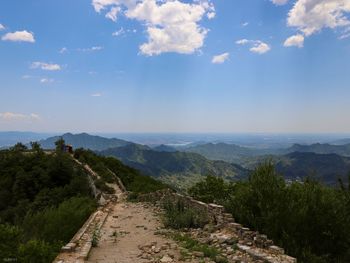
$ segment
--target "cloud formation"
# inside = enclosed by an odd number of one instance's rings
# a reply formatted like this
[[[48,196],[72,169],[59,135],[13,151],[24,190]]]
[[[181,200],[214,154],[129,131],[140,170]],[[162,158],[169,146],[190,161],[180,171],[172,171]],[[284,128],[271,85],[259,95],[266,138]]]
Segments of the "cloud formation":
[[[304,38],[319,32],[326,28],[335,30],[335,29],[339,28],[343,31],[339,39],[342,39],[350,36],[348,33],[350,29],[350,22],[349,18],[350,8],[350,0],[296,0],[296,1],[291,10],[289,11],[287,19],[287,26],[295,28],[299,33],[285,40],[284,45],[286,47],[295,46],[303,48]],[[279,5],[287,3],[287,0],[271,0],[274,4]]]
[[[148,42],[141,44],[140,49],[141,53],[148,56],[157,55],[167,52],[174,52],[184,54],[191,54],[198,50],[203,46],[208,30],[198,23],[206,16],[209,20],[215,17],[215,10],[213,4],[208,0],[193,0],[192,3],[187,3],[176,0],[93,0],[92,4],[96,12],[101,13],[103,10],[107,10],[106,17],[116,22],[118,13],[123,13],[127,18],[139,21],[145,25],[148,38]]]
[[[53,83],[54,81],[54,79],[46,78],[41,78],[40,81],[41,83],[46,84]]]
[[[5,25],[4,27],[1,23],[0,26],[0,31],[4,30],[5,29]]]
[[[31,68],[33,69],[37,69],[39,68],[43,70],[50,71],[56,71],[61,70],[61,66],[57,64],[54,64],[42,62],[34,62],[31,64]]]
[[[18,31],[10,33],[5,34],[2,38],[3,41],[22,42],[26,42],[33,43],[35,42],[34,34],[31,32],[29,32],[25,30],[23,31]]]
[[[329,28],[334,29],[338,27],[350,27],[350,21],[347,16],[350,11],[350,0],[298,0],[290,11],[287,19],[288,26],[297,28],[301,32],[306,36],[309,36],[320,31],[324,28]]]
[[[103,49],[103,47],[101,46],[92,46],[94,47],[86,48],[79,48],[78,51],[83,52],[90,52],[99,51]]]
[[[225,52],[227,53],[220,54],[222,55],[217,55],[212,58],[212,63],[215,64],[221,64],[228,60],[229,58],[229,53]]]
[[[270,1],[276,5],[282,5],[286,4],[289,0],[272,0]]]
[[[290,47],[295,46],[301,48],[303,47],[304,43],[304,36],[300,34],[296,34],[298,35],[294,35],[290,37],[285,40],[284,45],[286,47]]]
[[[34,113],[28,114],[17,113],[9,112],[2,112],[4,113],[0,113],[0,119],[6,121],[19,121],[23,120],[32,121],[40,120],[40,116],[39,115]]]
[[[250,47],[250,49],[249,50],[254,53],[261,54],[267,53],[267,52],[271,50],[271,46],[266,43],[260,40],[255,40],[241,39],[236,41],[236,44],[241,45],[249,45]]]
[[[90,95],[93,97],[100,97],[103,95],[100,93],[95,93]]]

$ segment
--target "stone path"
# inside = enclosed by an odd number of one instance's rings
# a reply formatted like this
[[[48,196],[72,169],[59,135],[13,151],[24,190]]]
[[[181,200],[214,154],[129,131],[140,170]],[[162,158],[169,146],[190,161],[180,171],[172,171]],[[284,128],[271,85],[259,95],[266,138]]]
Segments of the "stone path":
[[[177,244],[173,241],[157,234],[157,231],[161,226],[159,218],[155,213],[155,208],[142,203],[130,203],[120,202],[115,205],[114,209],[110,213],[102,229],[100,242],[97,247],[92,248],[87,262],[92,263],[133,263],[156,262],[181,262],[181,255]],[[195,260],[192,262],[198,262]]]
[[[53,263],[171,263],[191,262],[196,263],[221,263],[225,262],[234,263],[268,262],[273,263],[295,263],[296,260],[278,251],[271,251],[271,245],[268,249],[260,249],[240,239],[239,230],[232,232],[231,228],[220,227],[216,230],[194,229],[181,233],[201,243],[216,249],[220,254],[215,257],[215,262],[208,258],[203,258],[203,252],[195,251],[189,251],[183,248],[169,237],[171,231],[163,229],[159,207],[144,203],[134,203],[126,201],[126,194],[120,186],[121,183],[107,184],[115,189],[115,194],[111,195],[101,194],[99,202],[102,206],[94,213],[66,246],[61,251]],[[98,176],[85,164],[84,169],[92,176]],[[95,239],[96,233],[98,237],[97,246],[93,246]],[[239,225],[234,222],[227,225]]]

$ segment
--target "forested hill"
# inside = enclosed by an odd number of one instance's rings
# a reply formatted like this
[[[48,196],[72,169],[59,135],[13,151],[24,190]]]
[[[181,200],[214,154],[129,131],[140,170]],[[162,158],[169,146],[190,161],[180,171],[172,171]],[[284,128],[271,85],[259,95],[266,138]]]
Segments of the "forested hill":
[[[323,144],[318,143],[316,144],[307,145],[295,144],[286,150],[288,152],[310,152],[320,154],[337,154],[343,156],[350,156],[350,144],[339,145]]]
[[[17,145],[11,149],[0,152],[0,259],[14,258],[19,262],[51,262],[63,244],[70,240],[96,207],[96,202],[91,196],[86,174],[82,168],[74,163],[71,157],[64,153],[46,154],[38,147],[32,152],[22,152],[26,148],[22,145]]]
[[[54,152],[46,153],[41,149],[39,144],[33,143],[33,149],[29,151],[25,145],[18,144],[8,150],[0,151],[0,259],[14,259],[18,262],[52,262],[61,247],[69,241],[96,208],[96,201],[92,196],[88,181],[88,176],[82,166],[76,163],[72,156],[61,151],[61,144],[65,142],[61,140]],[[138,171],[123,164],[116,159],[98,156],[90,150],[76,149],[74,157],[87,164],[98,174],[100,178],[93,178],[95,186],[104,193],[113,193],[114,189],[109,187],[107,183],[116,182],[115,173],[120,177],[128,191],[134,192],[132,196],[139,194],[158,190],[168,186],[150,177],[143,175]]]
[[[340,178],[347,181],[347,176],[350,171],[350,158],[340,156],[336,154],[319,154],[307,152],[294,152],[281,157],[276,163],[276,169],[284,175],[286,179],[296,180],[297,179],[304,180],[306,177],[311,176],[315,179],[323,183],[330,185],[337,185],[339,177]]]
[[[55,149],[55,143],[59,138],[63,138],[63,139],[67,144],[71,144],[75,148],[81,148],[93,150],[102,150],[110,148],[124,146],[132,143],[130,142],[119,139],[113,138],[107,138],[99,136],[95,136],[84,133],[78,134],[66,133],[61,136],[56,136],[45,139],[38,142],[42,148],[47,149]]]
[[[123,147],[113,148],[99,152],[99,154],[106,156],[112,156],[117,158],[126,164],[140,170],[146,174],[164,179],[168,182],[174,183],[176,186],[179,182],[182,186],[186,186],[189,183],[197,180],[204,176],[211,174],[224,178],[232,180],[242,179],[247,177],[249,171],[238,165],[219,161],[215,161],[209,160],[199,154],[182,152],[161,152],[152,150],[149,147],[132,144]]]
[[[237,163],[241,163],[244,158],[257,156],[261,155],[272,154],[279,154],[281,151],[277,149],[260,149],[243,147],[238,145],[233,144],[221,143],[204,143],[206,144],[201,144],[189,147],[182,151],[188,152],[197,153],[202,155],[211,160],[220,160]]]

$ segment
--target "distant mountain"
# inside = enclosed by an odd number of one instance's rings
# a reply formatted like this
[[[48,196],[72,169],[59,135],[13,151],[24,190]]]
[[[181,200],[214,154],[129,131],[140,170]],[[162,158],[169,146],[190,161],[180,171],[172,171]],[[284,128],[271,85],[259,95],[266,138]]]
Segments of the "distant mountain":
[[[110,148],[125,146],[132,143],[130,142],[113,138],[111,139],[97,136],[90,135],[86,133],[77,134],[67,133],[60,136],[56,136],[43,140],[39,141],[39,144],[45,149],[51,149],[55,148],[55,142],[61,137],[64,139],[67,144],[71,144],[75,148],[82,148],[89,149],[95,151],[99,151],[104,150]]]
[[[332,142],[329,144],[336,145],[341,145],[350,144],[350,138],[343,138],[345,139],[340,139]]]
[[[101,154],[105,156],[112,156],[117,158],[124,162],[125,164],[140,170],[146,174],[156,177],[159,177],[168,182],[182,187],[186,186],[201,179],[202,177],[210,174],[225,178],[230,180],[246,178],[249,171],[240,166],[221,161],[215,161],[209,160],[199,154],[183,152],[163,152],[155,151],[148,147],[134,144],[131,144],[126,146],[106,150],[99,152]]]
[[[36,141],[50,137],[52,134],[39,133],[29,132],[8,131],[7,131],[5,132],[0,132],[0,146],[1,148],[5,148],[11,146],[12,146],[17,143],[20,142],[24,144],[28,143],[31,141]]]
[[[320,154],[308,152],[294,152],[281,157],[280,157],[276,164],[276,169],[285,176],[286,179],[296,180],[297,179],[303,179],[309,175],[322,182],[331,185],[336,185],[339,177],[347,181],[347,176],[350,171],[350,158],[340,156],[336,154]]]
[[[291,147],[286,150],[288,152],[311,152],[319,154],[332,154],[332,153],[344,156],[350,156],[350,144],[340,145],[323,144],[317,143],[318,144],[305,145],[295,144]]]
[[[152,148],[152,150],[160,152],[176,152],[177,150],[173,147],[166,145],[163,144]]]
[[[197,153],[211,160],[222,160],[228,162],[232,162],[241,164],[245,162],[248,157],[252,157],[269,154],[278,154],[284,151],[277,149],[257,149],[244,147],[233,144],[219,143],[205,143],[207,144],[202,144],[183,149],[183,151],[188,152]]]

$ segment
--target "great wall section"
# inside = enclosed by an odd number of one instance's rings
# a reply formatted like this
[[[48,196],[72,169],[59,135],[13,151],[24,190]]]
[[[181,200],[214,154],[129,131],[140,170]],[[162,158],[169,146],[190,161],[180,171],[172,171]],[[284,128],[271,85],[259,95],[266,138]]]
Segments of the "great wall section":
[[[79,165],[83,166],[88,174],[92,191],[100,206],[88,219],[67,245],[62,247],[60,254],[55,258],[54,263],[103,263],[119,263],[192,262],[244,262],[297,263],[296,259],[285,254],[283,249],[274,245],[272,240],[235,222],[231,214],[225,213],[224,207],[214,204],[208,204],[195,200],[188,196],[182,195],[169,190],[160,191],[140,196],[140,202],[136,203],[127,201],[127,191],[117,176],[117,184],[108,184],[115,189],[115,194],[109,195],[100,192],[95,186],[92,178],[99,176],[89,166],[76,161]],[[162,210],[159,205],[165,200],[176,202],[181,201],[199,213],[204,213],[208,216],[210,223],[202,229],[187,229],[184,233],[200,243],[213,247],[220,252],[220,257],[216,259],[205,258],[202,252],[194,251],[188,251],[168,235],[173,231],[164,228],[161,219]],[[98,241],[98,245],[93,243]]]

